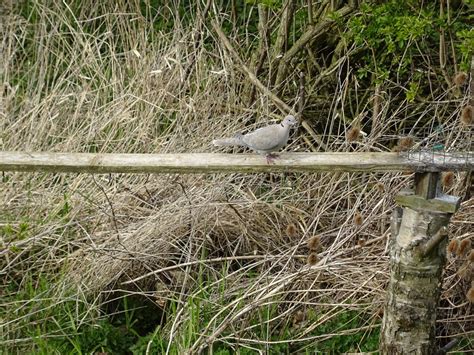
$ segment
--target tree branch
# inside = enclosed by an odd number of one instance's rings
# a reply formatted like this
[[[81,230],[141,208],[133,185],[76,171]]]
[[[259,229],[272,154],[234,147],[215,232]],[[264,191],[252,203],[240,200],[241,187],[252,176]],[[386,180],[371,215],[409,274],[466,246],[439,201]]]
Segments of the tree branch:
[[[279,67],[279,63],[284,53],[287,49],[289,29],[293,17],[295,6],[295,0],[286,0],[282,16],[281,22],[275,42],[273,48],[272,63],[272,67],[277,68]],[[275,73],[270,80],[272,86],[275,79]]]
[[[269,39],[268,22],[269,8],[262,4],[258,4],[258,9],[259,19],[258,28],[260,39],[259,46],[253,58],[251,67],[257,78],[262,68],[267,55]],[[249,102],[249,106],[252,105],[255,100],[256,88],[253,84],[252,87]]]
[[[316,25],[309,25],[308,29],[293,45],[288,51],[284,54],[279,63],[277,78],[275,82],[276,86],[280,85],[286,76],[288,68],[288,64],[293,57],[301,50],[311,41],[313,41],[323,34],[327,32],[336,23],[335,19],[326,17],[325,19],[320,22]],[[333,14],[337,17],[345,17],[353,11],[353,7],[345,6]]]
[[[283,112],[288,113],[293,112],[293,109],[285,103],[279,98],[260,82],[253,72],[245,65],[243,61],[226,36],[219,25],[215,20],[211,20],[211,24],[214,30],[217,34],[219,38],[234,59],[238,65],[238,69],[245,74],[248,75],[250,81],[263,93],[270,98],[279,109]]]

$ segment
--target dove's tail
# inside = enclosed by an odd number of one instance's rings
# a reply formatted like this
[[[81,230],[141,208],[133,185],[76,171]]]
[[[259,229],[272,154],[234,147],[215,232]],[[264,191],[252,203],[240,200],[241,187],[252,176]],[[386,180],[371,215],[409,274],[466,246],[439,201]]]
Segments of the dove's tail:
[[[217,139],[213,140],[213,145],[218,146],[236,146],[243,145],[241,138],[238,136],[236,136],[236,137],[220,139]]]

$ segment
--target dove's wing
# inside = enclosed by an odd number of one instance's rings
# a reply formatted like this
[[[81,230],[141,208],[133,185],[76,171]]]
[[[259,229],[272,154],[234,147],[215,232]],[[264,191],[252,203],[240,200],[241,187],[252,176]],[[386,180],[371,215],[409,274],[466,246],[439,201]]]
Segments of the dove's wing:
[[[289,131],[290,127],[288,126],[283,127],[280,123],[260,128],[253,132],[247,134],[242,137],[242,142],[246,144],[250,148],[258,152],[267,153],[278,150],[286,144],[289,136]]]

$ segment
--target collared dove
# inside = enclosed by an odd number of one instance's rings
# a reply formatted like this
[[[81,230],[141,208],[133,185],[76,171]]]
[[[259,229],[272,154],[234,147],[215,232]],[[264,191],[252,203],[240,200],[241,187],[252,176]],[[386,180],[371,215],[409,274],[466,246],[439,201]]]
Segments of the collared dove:
[[[291,127],[298,123],[296,119],[293,115],[287,115],[280,124],[274,124],[263,127],[244,135],[240,134],[231,138],[217,139],[212,141],[215,146],[242,146],[250,148],[260,154],[266,154],[267,163],[269,163],[278,156],[270,154],[279,150],[286,145],[289,137],[289,132]]]

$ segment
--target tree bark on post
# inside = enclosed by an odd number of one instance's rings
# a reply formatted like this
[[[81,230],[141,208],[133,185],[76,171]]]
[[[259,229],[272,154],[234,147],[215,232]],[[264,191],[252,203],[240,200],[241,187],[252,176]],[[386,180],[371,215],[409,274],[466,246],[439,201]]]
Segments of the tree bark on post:
[[[446,259],[446,253],[447,235],[446,228],[452,215],[459,207],[459,198],[441,194],[439,185],[440,173],[416,173],[415,178],[415,191],[405,191],[396,196],[395,201],[403,208],[400,222],[400,216],[394,216],[398,220],[392,222],[392,237],[390,243],[390,261],[391,275],[387,293],[387,298],[382,325],[380,350],[382,354],[435,354],[437,350],[435,344],[435,325],[437,309],[441,290],[442,272]]]

